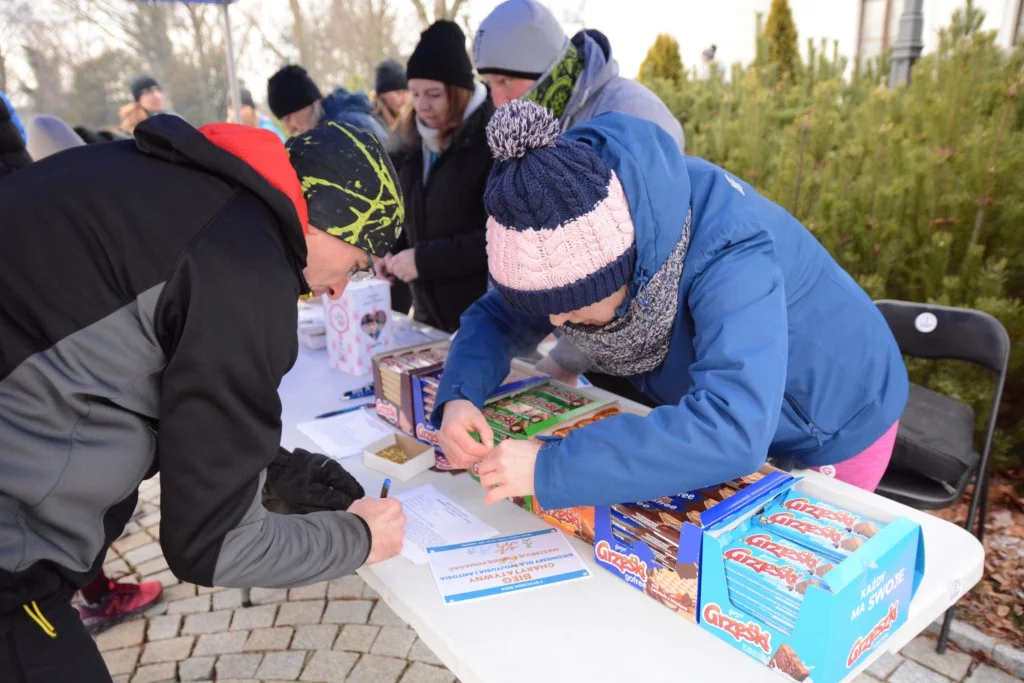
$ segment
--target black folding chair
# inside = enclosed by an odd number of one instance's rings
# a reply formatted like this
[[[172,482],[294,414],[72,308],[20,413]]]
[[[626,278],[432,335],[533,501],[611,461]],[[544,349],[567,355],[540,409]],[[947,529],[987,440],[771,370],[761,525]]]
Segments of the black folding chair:
[[[903,355],[917,358],[962,360],[984,367],[997,376],[981,451],[977,452],[973,447],[974,413],[969,406],[957,400],[912,383],[907,406],[901,419],[892,461],[875,493],[919,509],[939,509],[955,504],[972,479],[976,484],[964,527],[982,541],[987,510],[991,447],[998,410],[1009,364],[1010,338],[1003,325],[993,316],[977,310],[890,300],[875,302],[889,324]],[[936,649],[941,655],[945,650],[953,614],[952,606],[946,613]]]

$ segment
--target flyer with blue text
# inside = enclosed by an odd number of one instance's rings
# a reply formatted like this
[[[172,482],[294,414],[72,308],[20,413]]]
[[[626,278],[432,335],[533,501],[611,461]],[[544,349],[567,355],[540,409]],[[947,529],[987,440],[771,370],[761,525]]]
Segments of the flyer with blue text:
[[[428,559],[436,582],[446,604],[453,604],[588,578],[591,574],[564,534],[553,528],[506,537],[428,548]]]

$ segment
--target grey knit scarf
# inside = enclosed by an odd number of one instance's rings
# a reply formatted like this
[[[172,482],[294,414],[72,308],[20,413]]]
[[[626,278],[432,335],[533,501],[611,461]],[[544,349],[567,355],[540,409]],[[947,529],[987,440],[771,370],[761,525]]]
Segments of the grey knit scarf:
[[[672,331],[678,309],[679,286],[689,242],[691,215],[689,211],[680,239],[665,262],[646,285],[641,288],[630,302],[624,315],[605,326],[599,327],[566,323],[560,327],[561,332],[589,359],[595,369],[606,374],[618,376],[633,376],[647,373],[660,366],[668,354]]]

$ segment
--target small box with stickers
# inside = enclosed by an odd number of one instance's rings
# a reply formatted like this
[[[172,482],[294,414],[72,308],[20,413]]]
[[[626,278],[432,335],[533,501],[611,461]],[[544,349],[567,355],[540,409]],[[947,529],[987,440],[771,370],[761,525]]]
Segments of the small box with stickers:
[[[875,508],[863,497],[836,500],[837,493],[805,479],[796,481],[760,504],[740,521],[705,535],[701,553],[700,622],[706,630],[795,681],[821,683],[839,682],[861,666],[905,622],[910,602],[924,572],[924,557],[920,526],[910,519],[887,514],[884,508]]]

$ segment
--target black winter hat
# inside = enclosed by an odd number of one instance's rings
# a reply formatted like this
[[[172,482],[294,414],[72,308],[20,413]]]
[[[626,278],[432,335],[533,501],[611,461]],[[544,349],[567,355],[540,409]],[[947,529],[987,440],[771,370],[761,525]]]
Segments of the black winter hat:
[[[137,75],[129,82],[129,87],[134,101],[138,102],[145,91],[152,87],[160,87],[157,81],[149,75]]]
[[[401,63],[393,59],[387,59],[380,62],[377,66],[375,72],[375,90],[378,95],[393,91],[406,90],[408,87],[405,70]]]
[[[309,224],[378,257],[388,253],[396,243],[404,223],[405,210],[401,187],[393,165],[386,151],[374,134],[351,124],[327,121],[302,134],[290,138],[286,144],[291,163],[301,184],[308,209]]]
[[[287,65],[274,74],[268,81],[267,100],[268,105],[274,115],[279,119],[302,109],[323,98],[320,91],[303,67],[296,65]]]
[[[472,64],[466,51],[465,36],[458,24],[448,20],[439,20],[422,32],[420,40],[408,61],[406,74],[409,79],[416,78],[435,80],[450,85],[474,90],[475,84]]]
[[[239,88],[240,106],[248,106],[255,109],[255,103],[251,91],[246,88]],[[229,102],[230,104],[230,91],[228,94]]]

